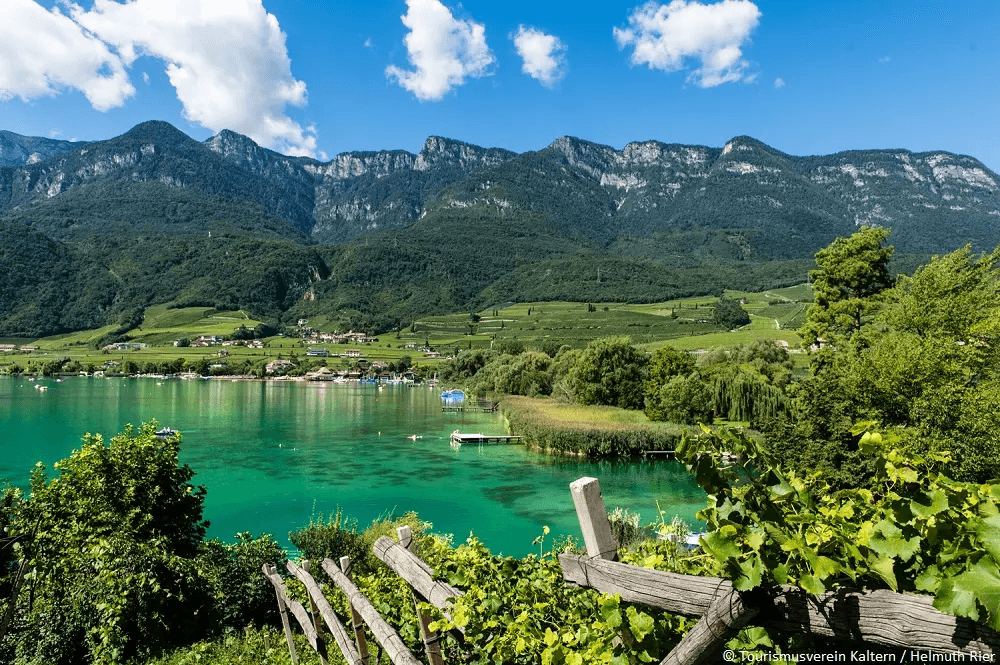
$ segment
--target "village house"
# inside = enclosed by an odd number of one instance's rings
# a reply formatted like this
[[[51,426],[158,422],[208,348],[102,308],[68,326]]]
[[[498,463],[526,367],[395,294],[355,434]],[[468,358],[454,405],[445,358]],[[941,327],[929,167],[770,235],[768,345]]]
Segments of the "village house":
[[[268,363],[265,367],[266,374],[271,375],[284,372],[292,368],[296,367],[295,363],[286,359],[278,359]]]
[[[318,381],[333,381],[338,375],[326,367],[323,367],[316,371],[306,373],[305,377],[307,380]]]
[[[23,345],[18,347],[18,350],[21,351],[26,352],[30,352],[38,350],[39,346],[29,345]]]
[[[0,352],[15,351],[17,350],[17,345],[13,344],[0,344]]]
[[[320,347],[308,347],[306,354],[307,356],[311,356],[326,357],[331,355],[328,349]]]
[[[121,342],[104,346],[101,350],[106,351],[135,351],[146,347],[146,344],[136,343],[129,343]]]
[[[342,357],[361,357],[361,349],[345,349],[341,354]]]

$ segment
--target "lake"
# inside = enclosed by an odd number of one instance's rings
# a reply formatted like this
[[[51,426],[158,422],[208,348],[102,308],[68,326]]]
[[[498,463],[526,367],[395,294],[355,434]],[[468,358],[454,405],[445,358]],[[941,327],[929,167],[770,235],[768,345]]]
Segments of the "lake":
[[[657,501],[669,520],[675,513],[690,524],[705,502],[704,494],[679,463],[665,460],[627,462],[589,461],[536,454],[516,445],[464,446],[456,450],[448,444],[451,431],[506,434],[501,414],[441,412],[440,388],[292,382],[198,381],[69,377],[61,382],[0,377],[0,481],[27,488],[31,468],[39,460],[49,467],[78,447],[84,432],[102,433],[108,440],[128,423],[137,424],[153,419],[182,433],[181,460],[196,471],[194,482],[208,488],[204,514],[211,522],[209,536],[229,540],[238,532],[271,533],[288,547],[287,532],[308,523],[311,515],[335,511],[338,506],[363,527],[377,517],[414,510],[439,533],[452,533],[460,543],[473,531],[493,552],[521,556],[533,550],[531,543],[547,524],[554,534],[580,534],[568,484],[583,476],[599,477],[607,508],[622,507],[641,514],[644,523],[657,518]],[[48,391],[35,390],[36,383],[47,385]]]

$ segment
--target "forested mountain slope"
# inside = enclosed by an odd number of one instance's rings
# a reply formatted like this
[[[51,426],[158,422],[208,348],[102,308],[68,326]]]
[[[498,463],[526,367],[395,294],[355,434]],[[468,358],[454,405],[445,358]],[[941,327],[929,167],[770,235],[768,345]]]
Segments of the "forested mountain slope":
[[[762,288],[801,281],[816,250],[865,223],[890,227],[899,254],[943,253],[970,242],[977,251],[1000,245],[1000,178],[975,159],[943,152],[857,151],[819,157],[790,156],[748,137],[736,137],[721,148],[642,141],[618,149],[564,136],[543,149],[521,154],[430,136],[418,154],[397,150],[343,153],[326,162],[281,155],[229,130],[200,143],[164,122],[146,122],[117,138],[81,144],[0,133],[0,231],[6,244],[0,251],[0,334],[35,335],[118,322],[157,302],[193,302],[239,306],[271,320],[322,313],[370,329],[393,327],[424,313],[469,309],[517,299],[656,300],[729,288]]]

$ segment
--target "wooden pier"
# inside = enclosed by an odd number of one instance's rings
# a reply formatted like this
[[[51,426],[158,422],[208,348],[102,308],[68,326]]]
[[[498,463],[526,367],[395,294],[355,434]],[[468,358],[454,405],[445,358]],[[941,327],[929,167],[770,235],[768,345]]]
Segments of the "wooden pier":
[[[457,430],[451,434],[450,440],[452,444],[475,444],[479,445],[488,444],[509,444],[518,443],[521,437],[516,435],[486,435],[479,433],[462,433]]]
[[[493,412],[497,411],[499,407],[499,403],[486,400],[479,400],[472,402],[446,403],[442,405],[442,411],[447,412]]]

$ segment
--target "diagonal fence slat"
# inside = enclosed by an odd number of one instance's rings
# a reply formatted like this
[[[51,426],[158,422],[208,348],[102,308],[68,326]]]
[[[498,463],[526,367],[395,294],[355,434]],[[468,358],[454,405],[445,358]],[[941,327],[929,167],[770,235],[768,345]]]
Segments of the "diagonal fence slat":
[[[323,559],[322,566],[336,586],[343,591],[365,622],[394,665],[422,665],[407,648],[395,630],[385,622],[361,591],[350,581],[331,559]]]
[[[288,571],[303,583],[329,630],[333,636],[344,657],[350,665],[363,665],[364,662],[360,656],[357,649],[343,625],[338,618],[313,577],[301,567],[288,560],[287,565]]]
[[[317,637],[316,632],[307,612],[302,605],[288,596],[287,591],[281,578],[269,565],[265,571],[265,576],[270,580],[281,600],[296,619],[302,628],[305,635],[310,645],[317,650]]]
[[[460,597],[465,594],[458,589],[442,581],[434,580],[431,568],[421,559],[398,543],[387,537],[383,536],[376,541],[373,547],[374,554],[403,579],[425,600],[438,609],[450,620],[451,599]],[[464,634],[464,628],[457,628],[460,632]]]

